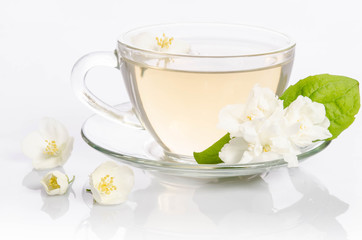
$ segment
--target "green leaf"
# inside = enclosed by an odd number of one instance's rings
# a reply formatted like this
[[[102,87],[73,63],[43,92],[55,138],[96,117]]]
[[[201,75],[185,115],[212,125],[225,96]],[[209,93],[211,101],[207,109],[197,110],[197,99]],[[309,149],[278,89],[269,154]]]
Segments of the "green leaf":
[[[228,133],[211,146],[205,150],[201,152],[194,152],[193,154],[196,161],[200,164],[216,164],[224,162],[219,158],[219,153],[224,145],[229,142],[231,138],[229,133]]]
[[[310,76],[289,87],[279,99],[283,100],[284,108],[288,107],[299,95],[309,97],[312,101],[324,104],[326,111],[326,115],[330,122],[329,130],[333,136],[329,140],[334,139],[344,130],[352,124],[355,118],[354,116],[359,112],[360,104],[359,81],[343,76],[324,74],[319,75]]]

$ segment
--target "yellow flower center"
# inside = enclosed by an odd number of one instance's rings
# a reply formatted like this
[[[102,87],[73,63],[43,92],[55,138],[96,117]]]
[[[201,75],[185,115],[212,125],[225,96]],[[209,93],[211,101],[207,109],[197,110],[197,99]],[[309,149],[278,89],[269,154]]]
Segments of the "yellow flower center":
[[[163,38],[160,38],[156,37],[157,44],[162,48],[164,48],[168,49],[174,39],[173,37],[170,38],[166,37],[166,36],[163,32]]]
[[[263,146],[263,152],[267,152],[271,151],[271,146],[268,144],[267,144]]]
[[[246,118],[247,120],[251,121],[257,116],[253,113],[251,113],[247,115]]]
[[[52,176],[49,180],[48,186],[49,184],[49,190],[57,189],[61,187],[60,186],[57,182],[57,177],[53,175]]]
[[[59,152],[59,150],[57,146],[56,141],[53,140],[53,141],[46,140],[44,141],[48,144],[47,145],[43,151],[43,153],[49,156],[56,156]]]
[[[98,186],[98,189],[99,191],[108,195],[113,191],[117,189],[113,184],[114,177],[111,177],[107,174],[105,177],[101,178],[101,180]]]
[[[257,106],[258,110],[259,110],[264,113],[266,112],[266,109],[263,108],[259,106]]]

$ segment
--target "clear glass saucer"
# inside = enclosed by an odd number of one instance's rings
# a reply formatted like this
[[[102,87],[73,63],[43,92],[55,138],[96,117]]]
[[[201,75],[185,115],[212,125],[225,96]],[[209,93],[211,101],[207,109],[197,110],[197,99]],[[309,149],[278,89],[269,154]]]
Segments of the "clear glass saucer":
[[[128,164],[135,167],[147,170],[160,172],[173,175],[200,178],[215,178],[252,175],[264,173],[274,168],[287,166],[285,161],[281,159],[272,161],[248,164],[236,164],[232,165],[220,164],[198,164],[194,161],[179,160],[166,156],[160,146],[155,142],[147,131],[120,124],[109,120],[99,115],[93,115],[83,123],[81,132],[82,136],[86,143],[95,149],[118,161]],[[301,154],[298,156],[298,160],[302,161],[318,153],[326,148],[330,143],[330,141],[320,141],[307,148],[303,149]]]

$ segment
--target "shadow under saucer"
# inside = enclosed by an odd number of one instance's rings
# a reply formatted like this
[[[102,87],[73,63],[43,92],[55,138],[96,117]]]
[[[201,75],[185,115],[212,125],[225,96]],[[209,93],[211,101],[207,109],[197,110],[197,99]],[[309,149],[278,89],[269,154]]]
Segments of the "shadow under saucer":
[[[130,200],[136,203],[133,214],[133,225],[126,229],[125,239],[137,239],[141,237],[153,239],[218,239],[222,238],[233,239],[251,238],[256,239],[270,239],[274,237],[281,239],[319,239],[322,235],[328,239],[347,239],[346,232],[336,218],[348,209],[348,204],[330,194],[326,188],[313,176],[300,169],[294,169],[280,168],[260,176],[224,178],[202,182],[188,178],[171,178],[164,178],[160,176],[154,176],[149,186],[145,189],[137,190],[131,194]]]

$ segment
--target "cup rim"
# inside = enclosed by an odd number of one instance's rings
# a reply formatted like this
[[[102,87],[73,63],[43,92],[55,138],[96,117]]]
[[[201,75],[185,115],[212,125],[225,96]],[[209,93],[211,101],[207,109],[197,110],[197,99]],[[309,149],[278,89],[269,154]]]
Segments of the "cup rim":
[[[238,23],[232,23],[210,22],[178,22],[176,23],[167,23],[147,25],[142,26],[134,28],[125,32],[118,37],[117,42],[121,45],[132,50],[139,51],[160,56],[167,57],[174,57],[197,58],[237,58],[250,57],[265,56],[285,52],[292,49],[297,45],[294,39],[288,35],[279,31],[266,27],[255,25],[244,24]],[[224,55],[206,55],[184,54],[176,53],[162,52],[136,47],[129,44],[125,42],[125,36],[130,33],[135,31],[139,31],[143,29],[147,29],[152,27],[173,26],[178,26],[181,25],[188,25],[192,26],[199,25],[212,26],[210,25],[219,26],[225,26],[251,28],[263,31],[266,31],[281,35],[290,41],[285,47],[279,48],[275,50],[260,53],[250,54]]]

